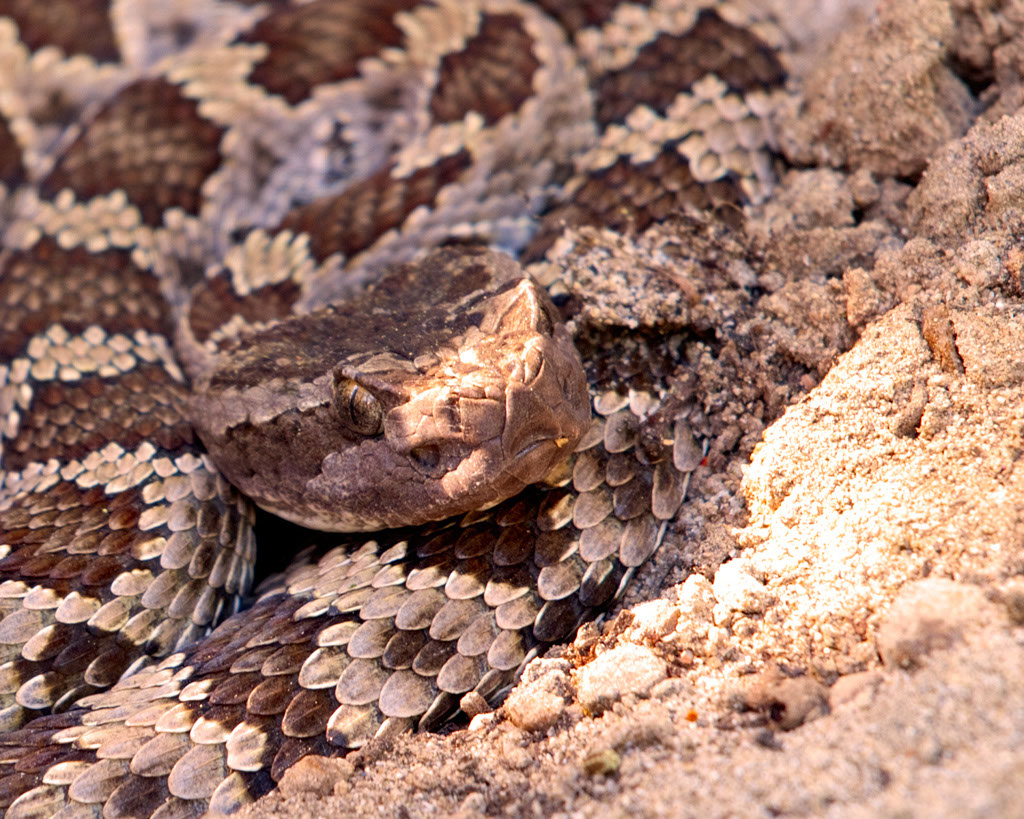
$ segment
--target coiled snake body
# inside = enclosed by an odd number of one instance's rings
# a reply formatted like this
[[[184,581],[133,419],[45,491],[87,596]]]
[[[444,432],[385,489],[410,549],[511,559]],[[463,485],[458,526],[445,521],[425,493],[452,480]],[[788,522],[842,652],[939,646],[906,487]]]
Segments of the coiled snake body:
[[[658,544],[681,503],[694,452],[681,400],[657,377],[590,367],[588,382],[549,297],[508,258],[483,244],[539,260],[569,224],[639,229],[683,210],[740,204],[769,185],[767,114],[783,78],[777,29],[742,2],[311,0],[307,2],[3,1],[0,20],[0,177],[3,213],[0,306],[0,802],[11,816],[46,816],[70,808],[102,816],[169,816],[235,809],[271,789],[287,767],[309,753],[336,754],[397,731],[436,726],[472,691],[492,700],[514,681],[526,660],[608,605]],[[253,513],[247,498],[288,519],[320,529],[379,533],[328,538],[260,588],[255,604],[204,633],[239,607],[253,577]]]

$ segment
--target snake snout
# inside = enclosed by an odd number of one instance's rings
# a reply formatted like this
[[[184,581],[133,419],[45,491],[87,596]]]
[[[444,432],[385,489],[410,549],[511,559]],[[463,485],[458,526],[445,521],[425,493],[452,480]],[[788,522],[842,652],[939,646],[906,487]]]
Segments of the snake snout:
[[[542,338],[528,349],[523,359],[525,377],[522,382],[509,384],[506,395],[505,428],[502,437],[502,448],[508,461],[506,471],[526,484],[540,480],[556,465],[571,453],[589,425],[589,404],[581,365],[564,329],[560,329],[551,336]]]
[[[501,442],[503,453],[507,463],[505,471],[525,484],[541,480],[558,462],[567,457],[579,440],[584,429],[578,424],[579,413],[568,412],[564,398],[552,402],[546,391],[517,386],[509,390],[506,409],[506,423]]]

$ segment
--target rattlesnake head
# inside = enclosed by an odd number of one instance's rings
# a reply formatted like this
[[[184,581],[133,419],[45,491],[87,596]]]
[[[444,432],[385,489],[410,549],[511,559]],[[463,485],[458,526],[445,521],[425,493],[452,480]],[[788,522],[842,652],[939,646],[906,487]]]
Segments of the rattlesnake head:
[[[462,247],[435,252],[422,262],[398,266],[349,302],[265,325],[220,347],[194,382],[193,418],[200,436],[223,473],[260,506],[294,522],[324,530],[351,531],[421,524],[493,505],[541,479],[572,452],[590,423],[589,402],[581,360],[545,291],[505,255]]]

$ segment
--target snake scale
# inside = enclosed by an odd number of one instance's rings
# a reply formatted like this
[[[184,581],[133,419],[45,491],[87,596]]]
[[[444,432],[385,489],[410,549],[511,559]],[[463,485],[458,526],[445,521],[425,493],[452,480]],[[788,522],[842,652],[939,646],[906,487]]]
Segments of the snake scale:
[[[608,606],[661,542],[700,455],[664,368],[586,363],[586,376],[553,301],[520,267],[545,259],[569,225],[638,230],[690,209],[737,208],[771,185],[769,113],[784,80],[781,34],[771,20],[740,0],[472,0],[237,0],[0,0],[0,444],[0,803],[10,816],[188,816],[236,809],[272,789],[287,768],[307,754],[338,754],[399,731],[437,727],[471,691],[493,701],[514,682],[526,661]],[[254,532],[253,502],[302,525],[333,531],[260,586],[246,609],[256,548],[291,554],[288,537]]]

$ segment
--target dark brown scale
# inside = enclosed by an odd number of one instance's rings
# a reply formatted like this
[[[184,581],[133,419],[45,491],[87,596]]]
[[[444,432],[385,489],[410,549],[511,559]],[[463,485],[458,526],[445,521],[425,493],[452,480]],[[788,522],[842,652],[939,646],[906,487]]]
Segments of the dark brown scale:
[[[585,565],[582,560],[568,560],[542,569],[538,576],[537,583],[538,592],[545,601],[561,600],[577,592],[585,569]]]
[[[646,475],[642,475],[625,484],[616,487],[613,491],[613,509],[616,517],[622,521],[628,521],[650,510],[651,504],[651,479]]]
[[[315,86],[357,77],[360,59],[378,54],[383,48],[401,46],[404,36],[393,20],[396,14],[419,5],[422,0],[315,0],[310,3],[280,10],[267,16],[250,31],[239,38],[241,42],[267,44],[270,53],[254,66],[248,77],[249,81],[285,98],[292,106],[310,98]]]
[[[91,254],[82,247],[63,249],[51,237],[41,237],[30,249],[11,251],[0,268],[0,359],[10,359],[21,353],[27,341],[57,322],[71,334],[78,334],[91,324],[99,324],[109,332],[129,335],[137,330],[164,334],[170,330],[156,277],[133,264],[129,252],[113,249]],[[61,287],[54,289],[50,278],[59,271]]]
[[[640,565],[647,560],[658,546],[660,537],[659,530],[661,522],[650,515],[646,514],[629,520],[624,528],[619,552],[619,558],[623,566],[632,568]]]
[[[156,226],[162,225],[164,212],[170,208],[179,208],[191,215],[197,215],[202,203],[201,186],[222,161],[219,148],[223,129],[200,116],[197,102],[183,96],[179,88],[165,79],[143,79],[126,87],[90,121],[84,131],[70,146],[40,186],[44,195],[53,196],[66,187],[72,189],[80,201],[121,189],[139,210],[145,225]]]
[[[47,46],[56,46],[69,56],[80,54],[90,56],[98,62],[118,62],[121,58],[111,23],[109,0],[48,0],[41,2],[34,0],[0,0],[0,16],[10,16],[17,24],[19,37],[32,52]]]
[[[541,641],[549,643],[559,642],[566,639],[580,624],[586,618],[586,608],[581,602],[578,595],[573,595],[561,600],[547,602],[537,615],[533,631],[536,638]]]
[[[696,81],[712,73],[733,90],[740,92],[770,89],[780,86],[785,78],[785,72],[775,52],[754,34],[725,22],[715,11],[703,10],[690,30],[681,35],[663,33],[642,48],[629,66],[595,79],[593,86],[597,103],[596,119],[602,127],[621,121],[638,105],[646,105],[663,114],[679,93],[688,91]]]
[[[264,680],[263,676],[258,671],[229,677],[211,691],[208,701],[211,705],[221,706],[226,705],[239,705],[246,702],[251,691]]]
[[[544,215],[540,227],[522,255],[525,261],[539,259],[566,227],[591,226],[605,227],[621,232],[640,232],[655,223],[690,210],[705,211],[718,208],[726,209],[744,201],[744,194],[738,181],[730,175],[709,183],[699,183],[692,176],[686,158],[680,155],[674,144],[668,144],[649,162],[635,165],[629,157],[622,157],[609,167],[590,174],[568,201],[557,206]]]
[[[110,816],[125,817],[150,815],[165,805],[168,800],[169,794],[165,780],[161,778],[153,778],[131,779],[131,787],[119,788],[112,793],[104,809]]]
[[[282,717],[281,730],[284,735],[295,738],[308,738],[323,734],[329,719],[337,707],[337,703],[330,690],[302,690],[290,701]]]
[[[478,32],[466,42],[461,51],[448,54],[441,61],[438,80],[428,107],[433,119],[440,123],[459,121],[469,112],[480,113],[486,125],[492,125],[506,115],[515,111],[534,93],[533,77],[540,64],[533,53],[533,42],[517,15],[484,14],[481,18]]]
[[[587,571],[581,580],[579,594],[580,603],[585,606],[599,608],[605,606],[611,601],[619,586],[624,573],[624,568],[621,562],[615,560],[603,559],[591,563]]]
[[[383,168],[364,180],[354,184],[340,195],[323,199],[291,211],[278,227],[309,235],[311,253],[319,261],[335,253],[341,253],[346,259],[369,247],[386,232],[399,226],[412,211],[421,206],[432,206],[439,191],[456,180],[472,164],[468,151],[460,150],[428,167],[419,169],[405,177],[394,178],[392,166]]]
[[[246,703],[246,707],[249,712],[261,716],[271,716],[283,713],[292,699],[299,691],[303,690],[294,677],[286,676],[269,677],[259,684],[251,691]]]
[[[22,160],[21,148],[10,129],[5,117],[0,114],[0,183],[6,186],[10,191],[23,182],[25,170]]]
[[[66,750],[56,746],[51,746],[27,754],[21,757],[15,767],[19,772],[30,773],[42,773],[58,761],[62,761],[68,757]],[[80,751],[77,755],[77,759],[88,759],[88,752]],[[76,761],[72,759],[66,761]]]

